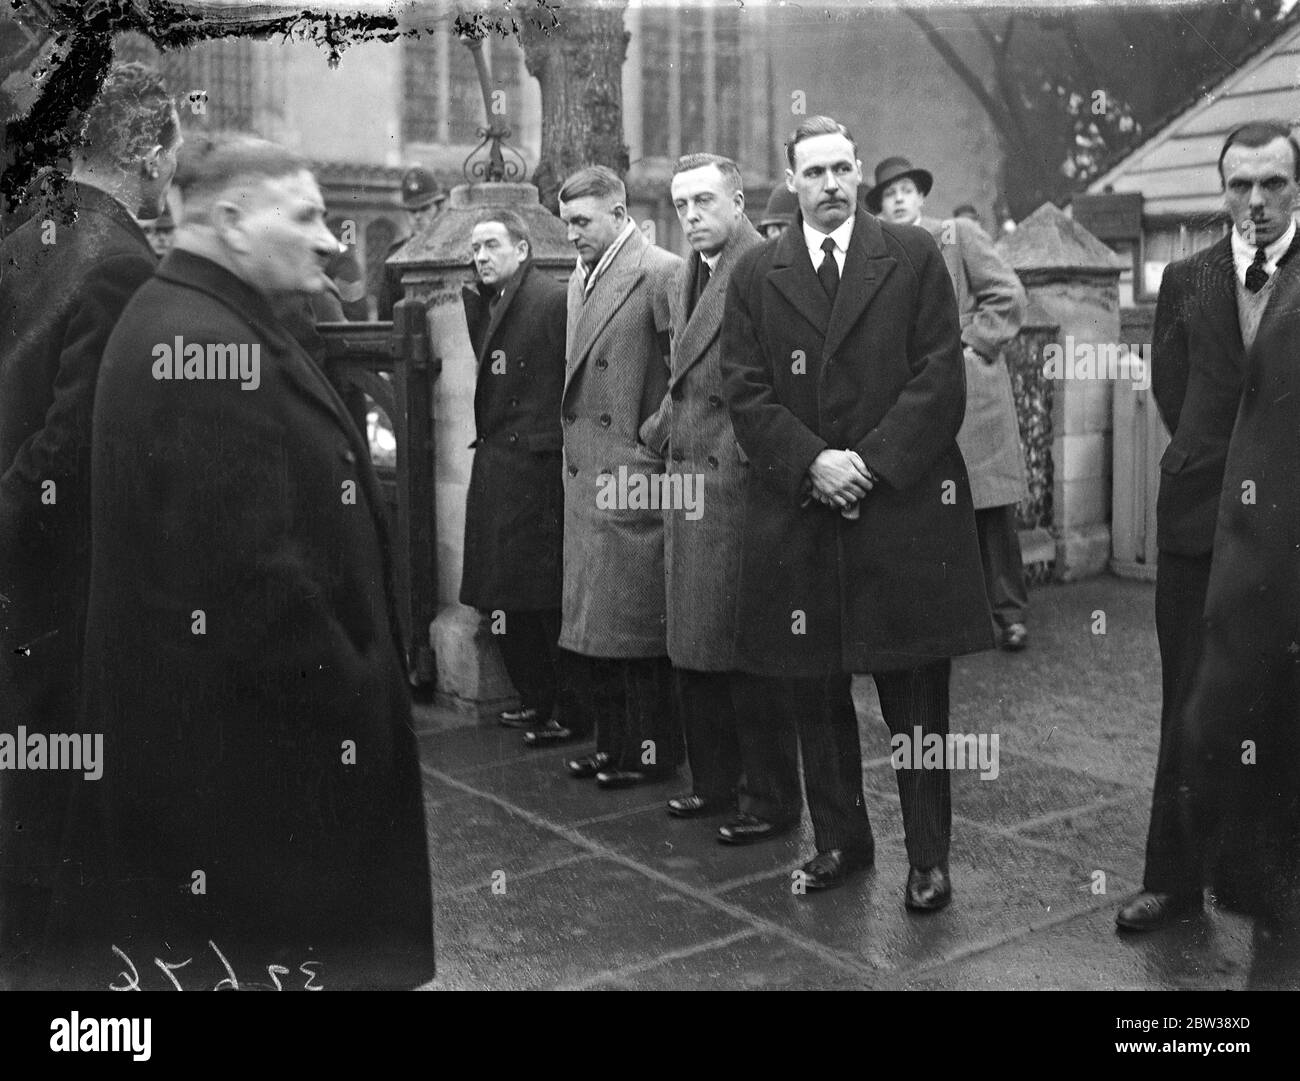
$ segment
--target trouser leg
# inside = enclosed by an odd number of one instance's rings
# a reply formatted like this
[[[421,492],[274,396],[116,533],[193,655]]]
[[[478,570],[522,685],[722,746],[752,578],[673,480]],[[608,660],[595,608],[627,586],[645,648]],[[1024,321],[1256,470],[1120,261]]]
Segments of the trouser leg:
[[[788,680],[739,672],[733,677],[732,688],[737,719],[736,734],[745,781],[739,798],[740,810],[777,824],[798,820],[802,805],[796,713],[800,703],[793,702]]]
[[[863,793],[861,751],[856,713],[851,694],[851,674],[842,674],[824,678],[786,681],[793,685],[787,693],[803,705],[796,711],[805,789],[818,852],[836,849],[861,851],[872,847],[873,841]]]
[[[704,672],[674,668],[674,689],[692,776],[692,788],[695,795],[712,802],[730,803],[734,800],[741,771],[740,754],[736,731],[736,714],[732,698],[732,676],[725,672]]]
[[[1028,594],[1024,576],[1022,556],[1015,516],[1015,504],[976,510],[977,530],[988,600],[997,629],[1004,629],[1012,624],[1026,622]]]

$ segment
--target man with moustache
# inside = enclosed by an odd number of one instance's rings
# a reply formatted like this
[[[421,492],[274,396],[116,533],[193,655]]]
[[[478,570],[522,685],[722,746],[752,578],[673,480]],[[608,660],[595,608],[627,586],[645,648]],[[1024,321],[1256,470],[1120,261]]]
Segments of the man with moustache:
[[[669,778],[679,764],[680,740],[671,700],[672,675],[667,653],[663,510],[629,498],[609,506],[608,493],[621,488],[647,490],[664,471],[663,455],[638,437],[660,405],[668,384],[671,322],[670,299],[682,259],[650,244],[627,213],[625,184],[611,169],[594,165],[570,175],[559,192],[560,213],[579,256],[568,290],[566,379],[561,406],[564,437],[565,519],[561,647],[577,655],[572,671],[578,708],[597,724],[597,751],[567,763],[574,778],[594,777],[601,788],[621,788]]]
[[[528,225],[512,210],[483,211],[471,229],[470,248],[479,283],[462,291],[468,329],[479,367],[475,395],[475,453],[467,498],[461,602],[488,614],[506,669],[520,697],[520,708],[500,714],[504,726],[531,729],[531,745],[542,746],[587,736],[577,719],[565,716],[572,728],[552,717],[558,699],[563,497],[561,459],[560,399],[565,371],[566,289],[562,283],[533,266]]]
[[[129,298],[152,273],[157,261],[136,216],[154,218],[164,206],[182,140],[178,116],[160,75],[142,64],[114,65],[85,121],[85,143],[74,152],[72,173],[55,206],[45,206],[0,244],[0,694],[2,731],[50,734],[76,732],[81,680],[81,646],[90,564],[90,430],[96,380],[105,343]],[[39,944],[47,925],[69,789],[83,782],[72,773],[0,770],[0,967],[7,969]]]
[[[939,245],[957,297],[961,321],[966,378],[966,412],[957,440],[971,481],[987,594],[1001,648],[1013,652],[1025,649],[1029,635],[1025,623],[1028,600],[1016,519],[1016,504],[1028,496],[1027,481],[1010,373],[1001,352],[1020,330],[1028,300],[1016,274],[977,223],[958,217],[942,221],[922,214],[934,179],[928,170],[913,167],[906,157],[890,157],[879,163],[874,185],[864,199],[869,210],[896,224],[917,225],[929,232]]]
[[[668,814],[686,819],[734,810],[741,769],[731,688],[736,598],[748,464],[738,446],[722,394],[720,338],[727,283],[739,257],[763,241],[745,216],[742,178],[736,163],[724,157],[701,153],[679,158],[670,184],[674,207],[693,254],[681,268],[672,296],[672,371],[668,391],[656,415],[642,427],[643,442],[666,457],[668,474],[683,477],[683,488],[700,479],[699,508],[691,515],[682,507],[670,507],[665,514],[668,653],[673,665],[674,688],[692,774],[692,791],[668,800]]]
[[[237,975],[314,960],[325,987],[411,987],[433,976],[431,898],[421,788],[388,537],[367,444],[323,374],[273,313],[293,297],[326,289],[326,265],[339,246],[325,225],[322,195],[305,161],[275,144],[248,137],[223,137],[190,144],[176,176],[186,209],[174,249],[125,309],[106,349],[95,406],[93,453],[93,562],[86,636],[86,723],[105,734],[107,767],[100,794],[108,806],[103,866],[87,861],[109,886],[112,942],[131,956],[211,957],[214,942]],[[224,378],[210,358],[232,348],[253,360],[253,379]]]
[[[732,274],[723,325],[722,359],[725,393],[738,440],[750,460],[736,624],[736,665],[746,673],[734,686],[745,780],[742,812],[719,832],[723,842],[743,845],[791,830],[800,815],[799,753],[817,850],[797,881],[807,890],[831,889],[874,862],[874,844],[863,796],[857,718],[850,690],[853,673],[873,674],[885,723],[896,736],[947,735],[950,658],[992,645],[969,482],[955,439],[965,406],[960,329],[952,286],[937,246],[925,230],[881,222],[856,207],[862,169],[851,133],[834,119],[819,115],[803,121],[787,142],[787,183],[799,197],[800,219],[785,235],[743,255]],[[950,778],[946,769],[898,768],[897,777],[910,866],[904,900],[910,911],[933,912],[949,903]]]
[[[1218,161],[1226,206],[1235,227],[1230,237],[1165,270],[1157,306],[1152,388],[1172,439],[1164,456],[1158,504],[1157,626],[1164,670],[1161,733],[1143,893],[1116,916],[1121,929],[1157,928],[1201,908],[1203,882],[1214,886],[1220,904],[1257,918],[1257,930],[1275,927],[1294,906],[1300,833],[1299,686],[1297,680],[1300,599],[1295,525],[1300,469],[1297,447],[1296,311],[1300,309],[1300,245],[1293,213],[1300,190],[1300,149],[1285,122],[1246,123],[1227,135]]]

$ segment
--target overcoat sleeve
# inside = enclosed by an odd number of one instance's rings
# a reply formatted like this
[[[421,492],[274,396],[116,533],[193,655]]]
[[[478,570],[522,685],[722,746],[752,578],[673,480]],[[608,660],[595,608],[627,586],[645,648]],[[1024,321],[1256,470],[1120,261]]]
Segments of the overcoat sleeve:
[[[720,361],[724,380],[724,390],[737,439],[751,461],[751,467],[793,502],[801,500],[807,493],[806,478],[810,465],[829,444],[800,421],[779,399],[775,388],[772,358],[756,331],[750,298],[755,295],[755,259],[742,257],[729,281],[722,328]]]
[[[1189,373],[1187,331],[1185,317],[1186,284],[1181,267],[1171,266],[1165,272],[1159,290],[1153,328],[1151,389],[1165,426],[1171,434],[1176,431],[1187,388]]]
[[[934,240],[927,234],[921,234],[924,251],[912,254],[917,278],[917,298],[907,354],[912,375],[878,425],[853,448],[873,471],[896,489],[905,489],[922,477],[943,451],[954,442],[964,416],[966,398],[965,369],[957,307],[951,279]]]
[[[1020,330],[1027,305],[1027,297],[1016,273],[997,251],[991,239],[976,224],[960,218],[954,220],[970,293],[972,317],[962,331],[962,341],[990,360],[996,359],[1004,347]]]

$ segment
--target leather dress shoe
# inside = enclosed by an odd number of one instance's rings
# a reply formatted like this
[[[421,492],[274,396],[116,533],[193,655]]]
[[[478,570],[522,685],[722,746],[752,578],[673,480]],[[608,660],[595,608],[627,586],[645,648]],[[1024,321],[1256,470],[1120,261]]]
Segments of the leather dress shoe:
[[[1144,931],[1155,930],[1167,925],[1180,916],[1199,908],[1202,902],[1201,893],[1171,893],[1152,891],[1145,891],[1118,911],[1116,917],[1117,929],[1129,931]]]
[[[745,812],[740,812],[731,821],[718,828],[718,839],[720,843],[732,845],[744,845],[761,842],[776,837],[793,830],[797,824],[797,820],[782,823],[769,821]]]
[[[596,752],[567,762],[566,766],[571,776],[577,779],[586,779],[594,777],[601,771],[609,767],[612,762],[612,756],[604,752]]]
[[[596,784],[603,789],[619,789],[633,787],[639,785],[660,782],[668,779],[674,771],[668,770],[631,770],[603,769],[596,774]]]
[[[1022,623],[1014,623],[1002,629],[1000,637],[1000,648],[1005,651],[1012,652],[1018,652],[1024,650],[1027,645],[1028,634],[1027,627]]]
[[[578,741],[587,738],[574,732],[569,728],[552,719],[545,726],[525,732],[523,736],[523,741],[526,746],[537,748],[552,746]]]
[[[498,719],[500,726],[519,729],[531,729],[539,727],[546,722],[539,710],[532,708],[521,708],[501,712]]]
[[[693,794],[686,794],[669,799],[666,804],[668,814],[673,817],[686,819],[702,817],[722,813],[728,809],[728,804],[722,801],[712,800]]]
[[[808,890],[824,890],[840,886],[854,873],[871,867],[874,863],[874,847],[866,850],[846,850],[836,849],[820,851],[801,868],[804,886]]]
[[[909,870],[905,893],[905,907],[910,910],[921,912],[932,912],[940,910],[950,903],[952,894],[950,878],[947,869],[939,867],[923,869],[913,866]]]

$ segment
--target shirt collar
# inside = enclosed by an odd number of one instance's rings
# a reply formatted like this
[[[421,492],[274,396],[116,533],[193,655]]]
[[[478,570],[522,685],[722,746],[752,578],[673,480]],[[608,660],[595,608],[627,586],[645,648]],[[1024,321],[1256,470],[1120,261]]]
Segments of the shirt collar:
[[[1236,277],[1244,284],[1247,270],[1254,261],[1257,249],[1255,245],[1251,244],[1234,228],[1231,241]],[[1279,261],[1289,248],[1295,236],[1297,227],[1293,218],[1286,232],[1275,241],[1265,247],[1265,260],[1264,271],[1271,276],[1276,270]]]
[[[629,217],[624,229],[602,255],[594,267],[588,269],[579,256],[577,263],[584,280],[586,294],[590,293],[599,277],[613,260],[631,235],[637,228],[634,221]]]
[[[700,258],[708,267],[711,275],[715,271],[722,254],[721,250],[711,255],[707,255],[701,254]]]
[[[822,245],[828,234],[834,241],[836,250],[846,252],[855,221],[855,214],[851,214],[843,223],[829,234],[824,233],[811,226],[805,219],[802,224],[805,241],[810,253],[821,251]]]

